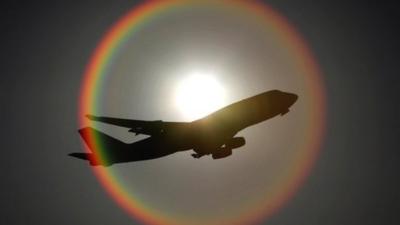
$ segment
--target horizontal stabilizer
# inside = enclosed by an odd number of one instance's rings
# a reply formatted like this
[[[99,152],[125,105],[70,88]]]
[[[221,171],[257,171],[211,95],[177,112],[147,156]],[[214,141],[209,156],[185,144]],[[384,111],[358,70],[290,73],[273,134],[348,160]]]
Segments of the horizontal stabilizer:
[[[71,153],[67,155],[69,155],[69,156],[77,158],[84,160],[89,160],[90,158],[89,154],[90,155],[91,154],[85,153]]]
[[[93,154],[87,153],[71,153],[67,155],[69,155],[69,156],[89,161],[90,165],[95,166],[100,165],[100,163],[96,162],[96,160],[94,158]]]

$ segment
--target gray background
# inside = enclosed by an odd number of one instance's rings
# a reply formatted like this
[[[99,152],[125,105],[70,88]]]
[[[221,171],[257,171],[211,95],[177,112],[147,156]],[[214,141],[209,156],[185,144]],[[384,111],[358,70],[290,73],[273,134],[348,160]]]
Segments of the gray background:
[[[77,134],[77,102],[82,73],[90,55],[105,31],[127,10],[135,4],[131,2],[106,2],[95,1],[76,4],[40,2],[33,3],[5,2],[1,8],[2,50],[0,54],[2,72],[0,80],[1,115],[3,119],[2,138],[3,146],[1,196],[1,224],[133,224],[132,219],[109,198],[90,171],[67,156],[69,152],[81,150],[80,140]],[[297,28],[308,42],[323,70],[328,93],[328,128],[326,140],[320,156],[310,176],[294,198],[277,214],[271,217],[265,224],[398,224],[396,214],[399,208],[398,154],[395,139],[399,132],[397,91],[399,84],[396,60],[398,56],[399,22],[397,6],[393,3],[368,3],[353,1],[334,2],[296,1],[269,1],[268,3],[287,17]]]

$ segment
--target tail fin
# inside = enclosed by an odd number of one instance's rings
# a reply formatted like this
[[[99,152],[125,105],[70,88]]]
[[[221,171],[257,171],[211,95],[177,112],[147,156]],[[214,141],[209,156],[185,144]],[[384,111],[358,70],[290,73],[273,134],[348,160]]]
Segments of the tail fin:
[[[107,166],[110,165],[114,162],[117,161],[118,153],[122,149],[126,147],[126,144],[99,131],[90,127],[86,127],[79,130],[80,135],[84,140],[91,151],[95,153],[100,153],[97,151],[101,150],[101,155],[103,160],[105,160],[100,163]],[[88,154],[84,156],[80,154],[81,155],[74,154],[73,157],[81,158],[81,159],[89,157],[91,162],[91,163],[95,161],[93,155],[94,154]]]

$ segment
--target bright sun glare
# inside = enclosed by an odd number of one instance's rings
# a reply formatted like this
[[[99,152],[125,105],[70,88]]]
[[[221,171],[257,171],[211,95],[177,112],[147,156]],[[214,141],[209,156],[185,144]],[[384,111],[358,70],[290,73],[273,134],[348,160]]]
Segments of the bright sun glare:
[[[188,76],[181,81],[178,85],[175,94],[175,102],[177,109],[181,112],[185,119],[192,120],[198,119],[224,106],[225,102],[225,91],[217,79],[210,74],[202,73],[193,73]]]

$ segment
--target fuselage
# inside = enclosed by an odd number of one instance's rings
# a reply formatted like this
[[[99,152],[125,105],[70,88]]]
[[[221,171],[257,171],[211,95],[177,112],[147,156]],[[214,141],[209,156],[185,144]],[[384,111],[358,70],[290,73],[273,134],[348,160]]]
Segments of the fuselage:
[[[97,121],[131,128],[132,132],[150,132],[151,137],[129,144],[124,143],[93,128],[87,127],[79,130],[80,134],[86,142],[93,154],[86,153],[72,153],[71,156],[88,160],[94,165],[100,164],[109,165],[116,163],[145,160],[159,158],[173,153],[192,149],[197,153],[192,156],[196,158],[206,155],[212,154],[214,159],[223,158],[232,154],[232,149],[245,145],[245,139],[242,137],[234,137],[238,132],[248,127],[276,116],[280,114],[283,115],[289,111],[289,107],[292,106],[297,99],[297,95],[276,90],[272,90],[234,103],[216,111],[201,119],[190,122],[173,122],[151,121],[143,121],[105,117],[89,116],[89,119]],[[99,163],[93,160],[93,155],[97,155],[96,151],[101,151],[100,155],[108,161]]]
[[[241,130],[253,125],[264,121],[281,114],[287,113],[290,106],[294,104],[298,98],[296,94],[287,93],[276,90],[272,90],[234,103],[216,111],[203,118],[184,125],[175,127],[174,130],[168,131],[157,136],[151,137],[156,143],[163,143],[162,146],[173,146],[178,151],[183,151],[191,149],[196,149],[206,154],[212,153],[215,149],[220,147],[237,134]]]

